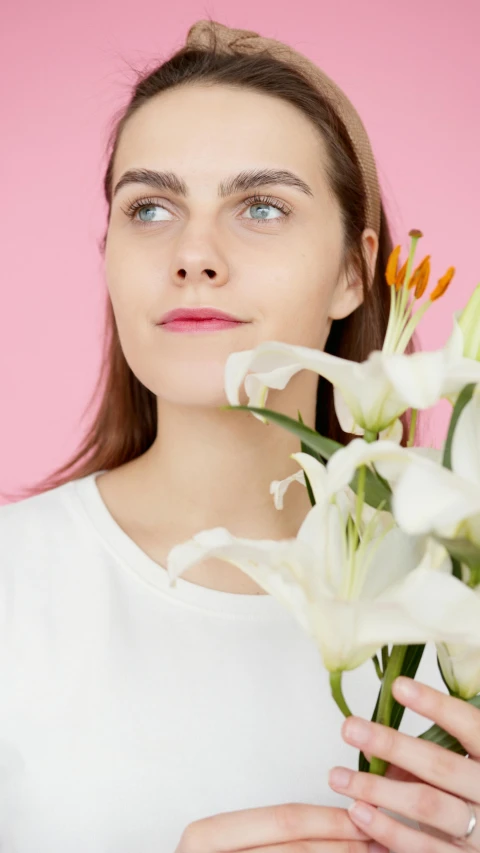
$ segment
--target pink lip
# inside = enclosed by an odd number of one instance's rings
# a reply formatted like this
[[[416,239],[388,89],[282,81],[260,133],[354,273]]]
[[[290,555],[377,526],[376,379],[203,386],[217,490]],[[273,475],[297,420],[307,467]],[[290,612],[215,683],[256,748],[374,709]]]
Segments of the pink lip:
[[[242,322],[223,319],[219,318],[197,319],[191,318],[177,319],[161,324],[161,328],[174,332],[189,332],[198,333],[215,331],[230,328],[242,325]]]
[[[215,308],[205,307],[197,308],[181,308],[175,309],[166,313],[158,323],[162,325],[177,320],[202,320],[219,319],[237,322],[243,322],[241,319],[232,315]]]

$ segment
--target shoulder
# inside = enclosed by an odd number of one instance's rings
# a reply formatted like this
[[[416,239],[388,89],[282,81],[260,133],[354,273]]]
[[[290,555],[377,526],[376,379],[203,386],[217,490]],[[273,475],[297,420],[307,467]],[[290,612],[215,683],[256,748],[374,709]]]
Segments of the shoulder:
[[[75,516],[72,504],[72,491],[74,487],[74,481],[70,481],[53,489],[10,503],[0,506],[0,568],[8,564],[10,558],[33,552],[40,558],[44,546],[54,542],[60,542],[64,533],[71,528],[75,520]]]

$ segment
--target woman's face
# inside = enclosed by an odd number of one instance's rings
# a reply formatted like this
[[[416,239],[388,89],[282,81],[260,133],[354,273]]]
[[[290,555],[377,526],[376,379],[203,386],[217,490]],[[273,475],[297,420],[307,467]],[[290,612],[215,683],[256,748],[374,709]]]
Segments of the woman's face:
[[[293,106],[274,97],[241,88],[194,84],[162,93],[142,106],[125,126],[117,151],[113,179],[113,189],[128,170],[153,170],[177,176],[177,186],[157,188],[144,182],[124,184],[113,197],[105,254],[106,278],[122,346],[128,364],[141,382],[160,398],[176,403],[217,406],[227,402],[224,390],[224,365],[230,352],[251,349],[263,341],[274,340],[323,349],[333,319],[348,315],[362,302],[361,283],[350,287],[341,272],[342,232],[339,207],[327,188],[324,170],[325,154],[322,140],[310,122]],[[248,321],[225,330],[199,333],[174,333],[156,324],[168,310],[196,306],[214,307]],[[304,183],[300,187],[277,180],[220,194],[218,187],[242,173],[265,170],[292,173]],[[374,265],[377,243],[373,230],[363,234]],[[126,209],[138,200],[147,206],[128,217]],[[254,202],[255,195],[270,198]]]

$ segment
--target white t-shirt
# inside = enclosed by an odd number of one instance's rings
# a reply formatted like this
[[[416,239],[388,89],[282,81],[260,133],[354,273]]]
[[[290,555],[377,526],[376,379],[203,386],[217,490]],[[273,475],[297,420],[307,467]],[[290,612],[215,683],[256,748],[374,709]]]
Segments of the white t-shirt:
[[[0,509],[0,853],[173,853],[186,825],[195,820],[222,812],[290,802],[348,806],[352,800],[332,792],[327,783],[328,769],[337,764],[357,767],[357,750],[344,743],[339,732],[344,719],[331,697],[328,678],[315,645],[291,615],[273,596],[228,593],[205,588],[179,578],[176,588],[169,588],[167,572],[141,550],[116,522],[103,501],[94,479],[101,471]],[[354,713],[370,718],[379,684],[371,661],[344,677],[345,695]],[[427,648],[417,677],[446,692],[437,669],[434,647]],[[407,710],[401,729],[415,735],[429,727],[429,722]]]

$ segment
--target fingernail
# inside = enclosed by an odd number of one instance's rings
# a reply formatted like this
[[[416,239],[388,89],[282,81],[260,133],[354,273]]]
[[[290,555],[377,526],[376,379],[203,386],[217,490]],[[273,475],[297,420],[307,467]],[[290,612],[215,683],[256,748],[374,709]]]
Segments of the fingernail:
[[[349,807],[348,811],[357,822],[366,825],[370,824],[372,820],[373,816],[373,810],[367,806],[361,803],[355,803]]]
[[[353,721],[350,717],[344,725],[344,734],[349,741],[356,745],[361,745],[367,743],[370,737],[370,728],[368,723],[362,720],[354,719]]]
[[[413,680],[401,677],[395,679],[394,684],[400,695],[401,695],[407,699],[414,699],[418,697],[420,692],[417,684]]]
[[[346,788],[349,784],[352,777],[352,772],[347,769],[343,768],[335,768],[330,771],[329,778],[329,783],[332,787],[339,788]]]

